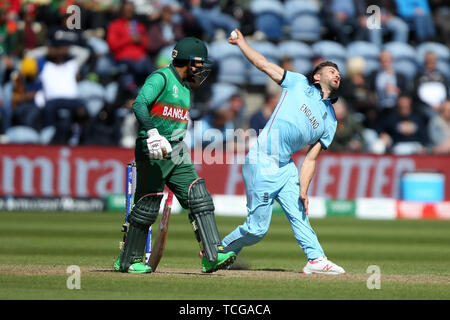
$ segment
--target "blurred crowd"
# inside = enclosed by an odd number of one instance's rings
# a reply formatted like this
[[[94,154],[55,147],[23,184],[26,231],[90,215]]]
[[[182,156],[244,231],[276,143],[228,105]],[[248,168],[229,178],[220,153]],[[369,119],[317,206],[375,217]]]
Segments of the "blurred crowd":
[[[331,151],[407,154],[450,154],[450,7],[445,0],[245,0],[12,0],[0,0],[0,143],[29,143],[75,145],[106,145],[130,148],[134,146],[137,125],[131,107],[137,93],[150,73],[170,63],[172,48],[177,41],[186,36],[195,36],[206,41],[213,64],[210,76],[200,89],[194,90],[188,139],[189,146],[240,141],[235,132],[247,138],[249,129],[259,133],[277,105],[281,88],[247,62],[237,48],[228,44],[226,38],[233,29],[239,28],[254,48],[284,68],[308,75],[316,64],[324,60],[332,60],[338,64],[342,77],[338,103],[334,104],[338,127],[334,141],[330,147]],[[208,129],[215,129],[214,139],[204,132]]]

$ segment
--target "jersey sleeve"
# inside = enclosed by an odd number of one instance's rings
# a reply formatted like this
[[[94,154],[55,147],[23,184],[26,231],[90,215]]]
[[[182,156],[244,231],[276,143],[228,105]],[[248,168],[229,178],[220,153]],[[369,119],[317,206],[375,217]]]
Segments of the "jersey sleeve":
[[[165,79],[163,75],[159,73],[154,73],[147,78],[143,86],[139,92],[132,106],[132,109],[136,117],[139,124],[143,128],[147,131],[155,127],[151,119],[150,112],[152,106],[160,94],[164,90],[165,84]]]
[[[325,125],[325,129],[323,134],[319,140],[319,141],[321,144],[323,149],[328,149],[332,142],[336,131],[337,123],[338,122],[335,121],[331,122],[326,122]]]
[[[306,77],[302,74],[285,70],[284,73],[282,80],[279,83],[281,87],[286,88],[291,88],[295,86],[299,86],[304,87],[309,86],[309,83]]]

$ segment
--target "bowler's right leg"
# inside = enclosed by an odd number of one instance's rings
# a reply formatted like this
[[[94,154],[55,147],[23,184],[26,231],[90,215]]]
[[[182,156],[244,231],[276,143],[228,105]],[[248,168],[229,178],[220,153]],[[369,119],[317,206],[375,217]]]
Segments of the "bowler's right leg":
[[[222,240],[222,244],[224,247],[224,252],[233,251],[237,254],[241,251],[243,247],[253,245],[261,241],[267,232],[270,224],[273,206],[273,194],[267,191],[269,185],[265,185],[262,181],[255,181],[254,178],[259,170],[258,165],[248,164],[244,164],[242,168],[242,173],[246,188],[247,202],[247,208],[248,214],[245,222],[229,234]],[[255,188],[257,184],[260,188]]]

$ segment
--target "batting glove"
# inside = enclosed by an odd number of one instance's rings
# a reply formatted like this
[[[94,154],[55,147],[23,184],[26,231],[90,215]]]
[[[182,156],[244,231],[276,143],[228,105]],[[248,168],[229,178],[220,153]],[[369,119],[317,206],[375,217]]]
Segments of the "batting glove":
[[[169,142],[165,137],[161,136],[156,128],[153,128],[146,132],[148,136],[147,140],[147,146],[149,150],[149,155],[150,159],[156,159],[160,160],[164,158],[168,158],[168,155],[172,152],[172,148]]]

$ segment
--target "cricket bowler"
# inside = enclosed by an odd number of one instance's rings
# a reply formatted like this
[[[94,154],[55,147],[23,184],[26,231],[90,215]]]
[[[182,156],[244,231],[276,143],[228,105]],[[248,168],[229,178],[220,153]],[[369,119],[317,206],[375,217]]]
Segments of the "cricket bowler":
[[[149,226],[153,224],[157,218],[165,185],[173,192],[182,207],[189,210],[188,216],[202,251],[201,271],[207,273],[225,268],[234,262],[236,255],[231,251],[224,253],[215,219],[213,202],[204,180],[198,177],[187,149],[182,141],[186,132],[191,104],[191,87],[199,87],[209,74],[207,55],[207,48],[203,41],[192,37],[188,37],[179,41],[175,46],[172,53],[173,60],[169,66],[160,69],[149,75],[131,107],[138,121],[138,131],[135,150],[136,174],[136,188],[133,206],[128,218],[129,225],[123,249],[114,263],[114,270],[131,273],[151,273],[152,269],[144,264],[144,253]]]
[[[225,237],[222,241],[225,252],[234,252],[238,255],[243,247],[255,244],[263,238],[269,228],[274,200],[278,201],[286,214],[292,228],[295,238],[309,260],[301,272],[305,274],[317,273],[328,274],[345,274],[344,269],[327,259],[315,233],[310,225],[308,217],[308,188],[313,177],[318,157],[322,149],[327,149],[335,134],[337,123],[332,104],[337,99],[333,96],[340,84],[340,75],[337,65],[329,61],[320,63],[313,71],[311,81],[301,74],[285,70],[269,61],[249,45],[240,31],[236,29],[228,39],[229,43],[238,46],[249,62],[266,74],[283,88],[281,96],[276,108],[247,155],[241,170],[246,190],[248,215],[245,222]],[[294,153],[308,145],[310,145],[299,172],[291,157]]]

